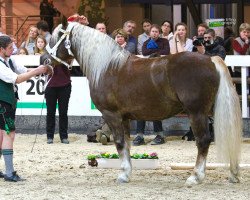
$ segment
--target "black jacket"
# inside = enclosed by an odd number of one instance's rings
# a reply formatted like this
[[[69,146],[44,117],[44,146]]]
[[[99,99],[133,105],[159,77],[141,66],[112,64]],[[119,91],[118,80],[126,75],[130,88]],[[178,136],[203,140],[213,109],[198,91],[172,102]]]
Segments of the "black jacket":
[[[219,56],[224,60],[226,56],[226,53],[225,48],[215,41],[216,42],[208,46],[205,46],[205,55],[214,56]]]

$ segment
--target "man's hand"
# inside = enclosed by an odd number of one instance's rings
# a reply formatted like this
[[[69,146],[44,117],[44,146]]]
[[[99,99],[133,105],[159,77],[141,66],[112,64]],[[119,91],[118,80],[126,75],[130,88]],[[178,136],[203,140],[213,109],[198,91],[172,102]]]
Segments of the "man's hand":
[[[38,75],[43,74],[49,74],[53,71],[52,70],[49,66],[41,65],[38,67],[34,69],[37,70]]]
[[[198,53],[205,54],[205,49],[204,45],[200,45],[202,46],[196,46]]]
[[[175,41],[180,41],[179,37],[179,33],[177,31],[174,33],[174,37]]]
[[[48,66],[40,65],[39,67],[27,70],[27,71],[28,72],[24,73],[18,75],[16,80],[15,82],[16,84],[21,83],[31,78],[32,77],[39,75],[48,73],[49,71],[49,70]]]
[[[246,42],[244,43],[249,44],[249,38],[247,36],[243,36],[242,39]]]
[[[79,16],[78,22],[81,24],[85,25],[89,25],[89,23],[87,17],[84,16],[84,15],[80,15],[82,16]]]

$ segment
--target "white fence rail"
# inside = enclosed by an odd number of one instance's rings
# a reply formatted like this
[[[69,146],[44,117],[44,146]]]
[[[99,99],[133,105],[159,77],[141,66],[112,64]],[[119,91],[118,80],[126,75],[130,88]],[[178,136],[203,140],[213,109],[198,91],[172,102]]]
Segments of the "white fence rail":
[[[248,93],[249,93],[247,81],[248,74],[250,63],[250,56],[248,55],[229,55],[231,56],[226,56],[225,62],[227,66],[231,66],[233,70],[235,66],[240,67],[241,67],[241,78],[242,96],[242,117],[245,118],[249,118],[249,114],[248,97]]]
[[[225,62],[227,66],[235,67],[236,66],[241,68],[241,74],[242,96],[242,117],[245,118],[249,118],[249,113],[248,98],[247,100],[248,94],[248,87],[247,82],[248,72],[248,68],[250,65],[250,55],[247,55],[243,56],[226,56]],[[71,96],[74,96],[74,98],[71,98],[70,104],[69,107],[69,115],[80,115],[84,116],[95,115],[100,115],[100,113],[91,109],[85,109],[85,112],[81,112],[79,113],[79,108],[73,108],[74,106],[75,105],[79,105],[71,99],[84,99],[84,100],[85,101],[81,103],[87,102],[87,104],[91,104],[88,102],[91,102],[89,95],[89,93],[86,97],[86,92],[84,92],[84,96],[78,96],[83,94],[79,94],[79,90],[75,92],[74,91],[74,87],[72,87],[72,92]],[[26,66],[38,66],[40,62],[40,58],[41,57],[33,55],[23,56],[17,55],[19,56],[13,56],[17,62],[21,63]],[[34,96],[30,97],[25,96],[27,92],[25,89],[20,91],[22,93],[26,93],[19,96],[29,99],[36,99],[36,93]],[[37,110],[35,111],[30,108],[29,111],[31,112],[17,112],[17,114],[26,114],[37,113]],[[73,78],[72,79],[72,86],[76,80],[79,81],[79,79],[87,79],[83,77],[77,77]],[[73,66],[77,66],[79,64],[78,63],[74,61]],[[81,82],[84,82],[85,87],[87,87],[86,81],[85,80]],[[75,113],[74,110],[78,110],[78,113]],[[28,86],[24,86],[23,88],[29,88]],[[22,84],[26,84],[28,83],[24,83]],[[75,96],[76,94],[77,96],[76,98]],[[83,88],[80,89],[83,90]],[[20,100],[23,101],[23,99]],[[87,110],[88,113],[86,113]],[[88,112],[91,111],[91,113]]]

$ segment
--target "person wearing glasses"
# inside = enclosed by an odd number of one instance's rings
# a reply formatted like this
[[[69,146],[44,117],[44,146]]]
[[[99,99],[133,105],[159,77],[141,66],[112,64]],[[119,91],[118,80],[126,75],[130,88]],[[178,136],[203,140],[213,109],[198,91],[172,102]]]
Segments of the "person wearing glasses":
[[[160,35],[161,38],[169,39],[167,40],[169,41],[173,39],[173,31],[172,33],[173,29],[173,25],[172,22],[168,20],[164,20],[161,25],[161,31],[162,32]]]

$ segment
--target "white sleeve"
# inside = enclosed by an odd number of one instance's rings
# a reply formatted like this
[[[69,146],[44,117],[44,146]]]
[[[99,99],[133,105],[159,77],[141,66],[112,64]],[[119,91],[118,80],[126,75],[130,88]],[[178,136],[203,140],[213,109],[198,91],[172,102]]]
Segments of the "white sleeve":
[[[142,35],[139,35],[138,38],[137,50],[138,54],[142,55],[142,45],[143,47]]]
[[[175,43],[173,39],[169,41],[170,53],[173,54],[173,47],[175,50],[176,48],[174,48],[174,44],[175,45],[176,45],[176,41]],[[176,53],[175,51],[174,54]]]
[[[192,40],[188,38],[186,42],[185,49],[187,51],[192,52],[193,48],[193,41]]]
[[[18,75],[11,70],[11,69],[7,67],[2,63],[0,63],[0,79],[4,81],[4,82],[16,84],[15,83]]]

